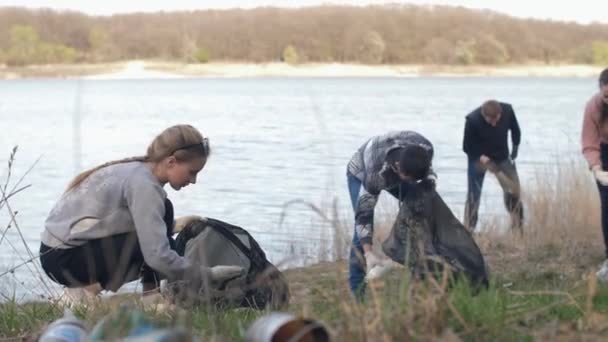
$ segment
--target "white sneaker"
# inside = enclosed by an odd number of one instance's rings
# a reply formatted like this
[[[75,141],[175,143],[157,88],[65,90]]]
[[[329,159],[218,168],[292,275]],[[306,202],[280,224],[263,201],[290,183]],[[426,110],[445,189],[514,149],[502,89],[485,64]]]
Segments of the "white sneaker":
[[[602,264],[599,270],[599,271],[596,272],[596,276],[598,280],[599,281],[603,283],[608,283],[608,260],[607,258]]]

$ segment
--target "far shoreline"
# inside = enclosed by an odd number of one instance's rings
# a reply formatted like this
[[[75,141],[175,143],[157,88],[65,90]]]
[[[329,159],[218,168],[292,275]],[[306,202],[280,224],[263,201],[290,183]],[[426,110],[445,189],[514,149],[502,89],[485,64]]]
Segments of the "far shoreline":
[[[377,65],[326,63],[289,64],[277,62],[267,63],[217,62],[199,64],[190,64],[175,62],[151,61],[125,61],[112,63],[82,64],[35,65],[20,67],[11,67],[0,65],[0,79],[60,79],[64,78],[109,79],[147,79],[215,77],[223,78],[284,77],[288,78],[309,77],[327,78],[336,77],[496,77],[597,77],[603,68],[595,65],[565,64],[521,64],[494,66],[490,65],[473,65],[469,66],[413,64],[409,65],[395,65],[381,64]]]

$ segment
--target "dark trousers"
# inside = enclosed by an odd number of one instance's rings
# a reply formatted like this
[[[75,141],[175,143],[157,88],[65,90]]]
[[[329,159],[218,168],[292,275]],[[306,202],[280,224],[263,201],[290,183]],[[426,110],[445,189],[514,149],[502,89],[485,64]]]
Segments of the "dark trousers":
[[[366,265],[363,248],[356,230],[353,230],[353,235],[349,258],[349,270],[348,281],[351,292],[361,301],[365,293],[366,285],[365,281],[366,271]],[[348,171],[347,174],[347,185],[352,206],[354,213],[356,214],[359,196],[362,186],[362,182]],[[401,201],[405,194],[409,192],[404,187],[397,190],[389,191],[391,195]]]
[[[520,198],[520,183],[515,165],[511,160],[507,159],[493,164],[500,184],[503,191],[503,197],[505,206],[511,216],[511,220],[512,228],[520,230],[523,222],[524,213],[522,204]],[[465,225],[469,230],[474,230],[478,220],[478,212],[482,188],[486,172],[485,168],[481,166],[480,162],[476,160],[469,160],[467,173],[468,177],[468,188],[465,206],[465,215],[464,219]]]
[[[163,276],[145,264],[136,232],[130,232],[88,241],[80,246],[67,249],[53,249],[41,243],[40,258],[42,267],[47,275],[57,283],[70,287],[79,287],[99,283],[103,289],[115,291],[126,283],[141,278],[143,284],[154,284],[158,287]],[[174,215],[172,203],[167,199],[165,203],[165,215],[164,219],[167,229],[167,235],[171,248],[175,250],[175,243],[172,237]]]
[[[349,273],[348,278],[349,286],[353,294],[361,298],[365,290],[365,283],[366,267],[363,248],[356,231],[354,231],[349,258]],[[361,190],[362,182],[353,175],[347,172],[347,183],[353,211],[356,212],[360,190]]]
[[[605,247],[605,254],[608,259],[608,186],[603,186],[598,182],[597,184],[600,196],[601,206],[601,219],[602,229]],[[600,152],[602,165],[603,170],[608,170],[608,144],[601,144],[600,148],[601,154]]]

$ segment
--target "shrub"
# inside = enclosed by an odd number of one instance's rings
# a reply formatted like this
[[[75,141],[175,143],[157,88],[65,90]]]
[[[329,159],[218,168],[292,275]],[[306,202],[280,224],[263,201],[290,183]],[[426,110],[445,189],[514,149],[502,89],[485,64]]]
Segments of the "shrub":
[[[194,58],[196,62],[201,63],[208,63],[210,60],[210,53],[207,49],[203,47],[198,47],[200,48],[197,48],[194,54]]]
[[[296,49],[293,45],[289,45],[284,48],[284,49],[282,53],[282,61],[289,64],[297,64],[299,60],[299,57]]]
[[[592,42],[593,60],[594,64],[603,65],[608,65],[608,41],[597,41],[593,43]]]

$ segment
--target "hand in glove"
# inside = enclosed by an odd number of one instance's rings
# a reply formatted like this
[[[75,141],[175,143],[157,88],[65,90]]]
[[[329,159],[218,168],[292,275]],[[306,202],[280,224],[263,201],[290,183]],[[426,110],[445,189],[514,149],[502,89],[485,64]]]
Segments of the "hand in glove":
[[[434,173],[430,173],[429,175],[420,181],[420,186],[421,186],[426,190],[434,190],[436,187],[437,177]]]
[[[189,283],[188,287],[193,290],[198,291],[207,283],[214,283],[221,282],[235,278],[243,274],[244,272],[244,268],[239,266],[225,265],[211,267],[197,266],[192,267],[189,271],[184,274],[184,279]]]
[[[380,278],[385,275],[389,271],[397,266],[393,261],[389,260],[383,260],[382,263],[375,266],[370,270],[367,273],[366,278],[365,276],[366,281],[372,280]]]
[[[601,167],[597,167],[593,169],[593,173],[595,178],[600,184],[604,186],[608,186],[608,172],[601,169]]]
[[[367,252],[365,255],[367,272],[366,276],[366,280],[372,280],[380,277],[387,273],[391,269],[394,267],[394,262],[389,259],[383,259],[377,256],[372,252]]]
[[[198,265],[192,265],[181,275],[176,278],[168,279],[170,283],[176,282],[176,286],[171,289],[173,303],[179,303],[188,305],[192,305],[213,296],[220,283],[239,276],[246,272],[241,266],[230,266],[224,265],[212,267],[205,267]]]
[[[488,157],[485,155],[481,155],[479,159],[480,162],[482,166],[487,167],[487,166],[492,160]]]
[[[185,216],[177,218],[174,225],[173,229],[173,233],[175,234],[181,232],[186,226],[194,221],[199,220],[203,221],[207,220],[203,217],[196,215],[188,215],[190,216]]]
[[[518,154],[518,145],[514,145],[512,148],[511,154],[510,155],[510,159],[513,161],[517,158]]]
[[[244,268],[240,266],[228,265],[220,265],[209,268],[209,277],[212,282],[220,282],[232,279],[240,276],[244,274]]]
[[[364,254],[366,265],[366,270],[368,271],[372,269],[375,266],[381,263],[381,259],[377,256],[370,250]]]

